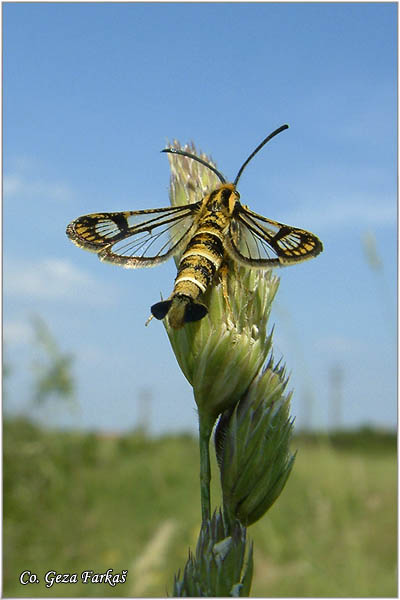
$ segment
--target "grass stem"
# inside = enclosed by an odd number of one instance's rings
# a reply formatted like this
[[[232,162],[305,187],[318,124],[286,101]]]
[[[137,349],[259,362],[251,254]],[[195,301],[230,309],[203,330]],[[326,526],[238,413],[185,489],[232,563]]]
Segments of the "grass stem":
[[[210,419],[208,415],[202,414],[199,413],[199,438],[200,460],[200,485],[201,499],[202,521],[203,523],[211,518],[210,484],[211,478],[211,473],[209,449],[209,443],[214,421]]]

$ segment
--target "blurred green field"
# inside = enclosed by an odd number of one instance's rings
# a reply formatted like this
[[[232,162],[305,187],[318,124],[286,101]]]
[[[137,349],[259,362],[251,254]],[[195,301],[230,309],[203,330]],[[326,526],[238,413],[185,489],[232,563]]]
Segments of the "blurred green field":
[[[3,532],[3,597],[164,597],[172,591],[173,575],[184,566],[189,546],[193,548],[196,542],[200,520],[197,441],[188,435],[152,439],[139,431],[123,436],[106,436],[41,429],[24,420],[7,420],[3,424],[4,527]],[[248,529],[255,545],[255,567],[252,595],[267,597],[397,597],[397,476],[395,438],[374,435],[369,432],[359,435],[344,435],[333,438],[297,437],[292,446],[299,449],[294,470],[282,495],[263,519]],[[105,583],[60,583],[45,588],[44,574],[49,571],[80,574],[87,570],[105,574],[108,568],[116,574],[128,569],[127,581],[112,587]],[[19,576],[27,570],[38,575],[40,582],[21,586]],[[219,502],[215,484],[214,503]],[[214,485],[218,475],[214,467]]]

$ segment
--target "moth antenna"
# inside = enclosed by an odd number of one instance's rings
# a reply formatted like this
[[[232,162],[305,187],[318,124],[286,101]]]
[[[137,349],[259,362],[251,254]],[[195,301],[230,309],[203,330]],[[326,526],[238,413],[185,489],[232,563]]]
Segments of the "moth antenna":
[[[247,165],[252,159],[259,151],[262,147],[274,137],[289,127],[286,123],[280,127],[267,136],[257,147],[250,155],[242,165],[234,181],[234,185],[236,186],[243,171]]]
[[[216,174],[222,184],[226,183],[226,180],[220,172],[214,167],[208,163],[204,160],[195,155],[185,151],[172,148],[165,148],[161,152],[176,154],[190,158],[200,163],[208,168]]]

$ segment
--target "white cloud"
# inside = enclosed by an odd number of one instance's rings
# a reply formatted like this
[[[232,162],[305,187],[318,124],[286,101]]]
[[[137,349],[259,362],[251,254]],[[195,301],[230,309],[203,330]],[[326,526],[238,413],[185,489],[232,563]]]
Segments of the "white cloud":
[[[4,265],[4,291],[12,296],[31,297],[49,300],[63,300],[73,302],[107,305],[114,302],[115,296],[112,290],[98,282],[85,272],[66,260],[54,258],[35,261],[7,260]]]
[[[396,202],[380,198],[365,198],[359,199],[353,198],[341,198],[340,201],[330,198],[329,201],[325,199],[323,209],[317,208],[305,207],[295,212],[291,212],[287,220],[292,224],[301,227],[309,223],[309,227],[329,229],[345,228],[358,229],[372,228],[374,230],[379,227],[397,227],[397,209]]]
[[[3,192],[5,200],[17,197],[36,196],[43,198],[52,198],[56,200],[65,200],[71,196],[71,191],[65,183],[46,181],[33,178],[28,178],[21,175],[13,174],[4,175],[3,182]]]

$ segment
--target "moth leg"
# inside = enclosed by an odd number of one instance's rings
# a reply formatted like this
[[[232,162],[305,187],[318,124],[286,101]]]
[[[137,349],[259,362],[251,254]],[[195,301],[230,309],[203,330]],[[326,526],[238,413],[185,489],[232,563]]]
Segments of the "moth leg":
[[[218,273],[221,283],[223,295],[227,306],[228,312],[233,320],[233,312],[229,297],[228,280],[229,267],[228,262],[224,261],[221,266]]]
[[[145,326],[148,326],[150,322],[154,317],[154,316],[152,313],[147,320],[146,319]]]

